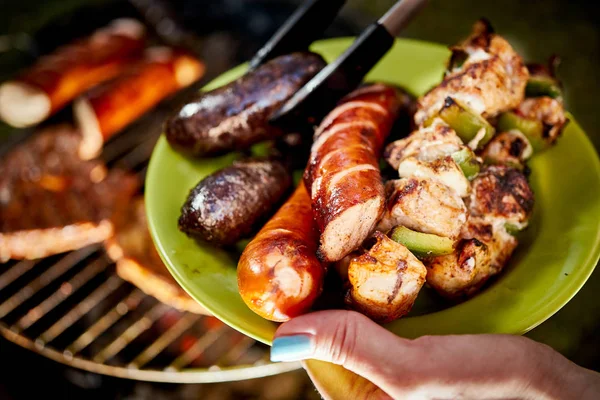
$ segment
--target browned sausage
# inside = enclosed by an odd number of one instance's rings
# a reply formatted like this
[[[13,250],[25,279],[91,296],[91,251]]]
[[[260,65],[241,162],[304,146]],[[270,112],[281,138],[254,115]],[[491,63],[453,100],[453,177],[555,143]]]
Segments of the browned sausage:
[[[247,246],[241,256],[238,266],[238,285],[241,296],[249,308],[264,318],[275,321],[286,321],[307,311],[321,292],[325,273],[324,265],[316,258],[318,234],[313,220],[310,199],[302,182],[290,198]]]
[[[146,50],[144,59],[132,67],[125,73],[114,80],[95,88],[77,100],[74,107],[75,118],[83,135],[83,139],[79,152],[82,159],[89,159],[98,155],[105,141],[153,107],[163,99],[182,88],[190,85],[201,77],[204,71],[204,65],[197,59],[189,53],[164,47],[153,47]]]
[[[180,109],[177,114],[166,122],[166,137],[172,146],[182,152],[199,156],[211,156],[244,149],[255,143],[280,136],[282,130],[268,124],[268,120],[273,111],[277,109],[320,70],[324,67],[325,63],[319,55],[312,53],[293,53],[288,55],[277,57],[242,77],[224,86],[209,92],[203,93],[197,98]]]
[[[305,184],[311,195],[314,216],[321,234],[318,255],[322,260],[331,262],[340,260],[360,245],[372,232],[384,209],[385,201],[384,191],[378,163],[383,144],[391,128],[399,107],[399,98],[397,89],[380,84],[374,84],[357,89],[343,100],[324,120],[315,133],[315,139],[311,151],[311,156],[304,175]]]
[[[182,208],[179,220],[179,229],[194,238],[217,245],[228,246],[256,231],[284,199],[292,182],[291,174],[285,165],[277,159],[247,159],[239,161],[204,178],[190,193]]]
[[[96,84],[114,77],[122,71],[128,63],[141,55],[145,41],[144,26],[132,19],[118,19],[107,27],[99,30],[89,37],[60,48],[53,53],[40,59],[19,77],[0,86],[0,117],[7,123],[16,127],[30,126],[40,122],[63,107],[77,96]]]

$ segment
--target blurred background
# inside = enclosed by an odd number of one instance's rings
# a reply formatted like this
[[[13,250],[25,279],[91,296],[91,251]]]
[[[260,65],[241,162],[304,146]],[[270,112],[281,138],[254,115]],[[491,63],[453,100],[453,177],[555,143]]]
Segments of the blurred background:
[[[141,20],[150,27],[159,42],[183,45],[193,50],[206,63],[207,72],[202,81],[190,90],[194,90],[222,72],[250,58],[300,2],[279,0],[181,0],[163,1],[141,0],[0,0],[0,81],[6,80],[44,54],[76,37],[86,35],[117,17],[130,16]],[[600,94],[600,27],[596,3],[583,0],[501,0],[492,2],[463,0],[431,0],[429,5],[401,36],[451,45],[467,35],[474,21],[481,17],[487,17],[499,33],[506,37],[527,61],[543,62],[555,53],[563,60],[557,73],[564,84],[566,106],[586,131],[597,149],[600,144],[596,95]],[[62,398],[184,399],[201,398],[284,399],[319,398],[303,372],[299,370],[265,378],[224,383],[196,384],[163,384],[139,382],[93,374],[66,367],[0,338],[0,399],[24,399],[33,397],[41,388]],[[600,271],[596,271],[578,295],[555,316],[529,333],[529,337],[548,344],[580,365],[600,370]],[[390,0],[349,0],[336,22],[326,33],[327,37],[354,35],[383,13],[394,2]],[[16,130],[0,123],[0,154],[32,132],[26,129]],[[54,122],[68,119],[70,114],[67,110],[54,117]]]

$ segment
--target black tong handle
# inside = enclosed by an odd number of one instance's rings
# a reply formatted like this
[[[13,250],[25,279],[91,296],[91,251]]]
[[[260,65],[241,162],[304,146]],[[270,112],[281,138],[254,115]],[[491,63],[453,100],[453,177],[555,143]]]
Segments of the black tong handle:
[[[278,56],[292,52],[306,50],[312,42],[321,36],[323,32],[332,22],[345,2],[345,0],[309,0],[299,7],[288,19],[282,26],[257,53],[250,62],[249,69],[252,70],[267,61]]]

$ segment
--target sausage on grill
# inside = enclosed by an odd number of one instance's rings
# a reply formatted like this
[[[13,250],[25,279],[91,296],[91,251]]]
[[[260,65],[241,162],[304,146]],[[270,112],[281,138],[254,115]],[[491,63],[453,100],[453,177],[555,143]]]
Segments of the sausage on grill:
[[[0,118],[9,124],[18,127],[30,126],[39,123],[60,109],[76,97],[94,85],[112,78],[121,73],[128,64],[142,54],[145,41],[145,30],[142,24],[132,19],[117,19],[107,27],[97,31],[89,37],[60,48],[50,55],[41,58],[30,68],[14,80],[8,81],[0,86]]]
[[[144,59],[130,68],[124,74],[113,80],[93,89],[75,102],[74,109],[75,118],[83,135],[83,139],[79,151],[81,157],[88,160],[98,155],[104,142],[135,120],[165,98],[183,88],[192,84],[202,76],[205,66],[197,59],[189,53],[164,47],[153,47],[146,50]]]

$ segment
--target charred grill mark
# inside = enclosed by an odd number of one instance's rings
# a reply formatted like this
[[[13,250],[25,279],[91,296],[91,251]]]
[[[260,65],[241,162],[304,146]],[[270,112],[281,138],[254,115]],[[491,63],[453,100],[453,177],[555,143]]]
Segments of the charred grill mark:
[[[509,154],[514,157],[520,157],[526,146],[526,145],[523,140],[519,137],[516,137],[510,144],[509,150]]]
[[[396,279],[393,290],[390,294],[387,299],[388,304],[391,304],[398,294],[403,282],[402,278],[402,274],[407,268],[407,262],[403,260],[398,260],[396,267],[396,273],[397,271]]]

